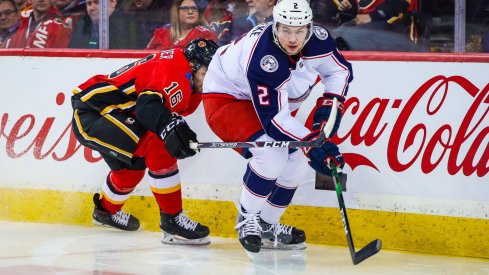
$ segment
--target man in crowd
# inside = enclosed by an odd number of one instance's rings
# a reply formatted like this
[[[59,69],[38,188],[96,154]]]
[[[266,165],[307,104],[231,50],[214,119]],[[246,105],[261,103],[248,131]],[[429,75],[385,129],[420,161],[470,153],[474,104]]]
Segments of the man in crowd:
[[[63,48],[67,47],[71,36],[71,30],[64,22],[59,12],[52,4],[51,0],[31,0],[32,10],[24,17],[22,17],[20,27],[13,36],[9,48]]]
[[[117,0],[108,0],[109,26],[109,49],[142,49],[146,45],[144,39],[141,39],[141,31],[137,21],[133,20],[132,16],[119,9]],[[71,48],[99,48],[99,0],[86,0],[86,6],[87,14],[79,19],[75,27],[69,46]]]
[[[17,6],[14,0],[0,0],[0,42],[1,48],[8,48],[10,44],[12,35],[16,32],[19,26],[20,22],[20,17]]]
[[[243,17],[239,17],[233,20],[231,24],[229,32],[227,38],[226,36],[227,41],[222,41],[221,44],[225,44],[238,37],[250,30],[254,27],[260,24],[266,23],[272,21],[273,17],[272,16],[273,8],[277,0],[247,0],[248,5],[249,9],[249,15]]]

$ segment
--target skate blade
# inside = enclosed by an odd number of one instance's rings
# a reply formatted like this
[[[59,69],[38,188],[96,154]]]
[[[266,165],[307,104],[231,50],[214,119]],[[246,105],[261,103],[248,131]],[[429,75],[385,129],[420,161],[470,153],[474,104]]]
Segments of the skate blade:
[[[251,262],[256,262],[256,260],[258,260],[260,256],[259,257],[259,252],[251,252],[245,249],[244,250],[248,257]]]
[[[183,237],[175,235],[172,235],[164,232],[161,241],[163,244],[176,245],[206,245],[210,244],[210,240],[208,236],[203,238],[197,239],[187,239]]]
[[[305,242],[298,244],[283,244],[279,242],[276,244],[272,241],[266,240],[262,240],[262,247],[263,249],[267,249],[274,250],[272,249],[279,250],[303,250],[307,248],[307,246]]]
[[[115,229],[121,231],[129,232],[140,231],[141,229],[141,227],[136,230],[126,230],[122,229],[109,225],[108,225],[104,223],[102,223],[94,219],[92,221],[93,226],[94,225],[108,228]]]

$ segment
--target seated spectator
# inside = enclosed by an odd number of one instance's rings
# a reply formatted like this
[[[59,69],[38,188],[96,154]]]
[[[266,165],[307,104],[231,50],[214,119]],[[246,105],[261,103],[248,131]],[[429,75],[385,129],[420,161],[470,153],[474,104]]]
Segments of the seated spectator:
[[[362,50],[385,51],[426,51],[427,47],[421,42],[417,44],[410,40],[409,32],[410,34],[411,17],[408,15],[411,8],[416,4],[417,0],[330,0],[334,2],[337,9],[337,19],[342,23],[341,26],[333,30],[333,35],[337,37],[338,41],[338,48],[345,50]],[[343,22],[351,17],[351,21]]]
[[[117,0],[108,0],[109,18],[109,49],[140,49],[144,47],[143,41],[139,38],[140,30],[135,21],[126,13],[116,8],[117,4]],[[70,48],[99,48],[99,0],[87,0],[86,3],[87,14],[80,19],[75,28],[69,45]]]
[[[65,22],[70,28],[74,29],[76,23],[81,17],[85,15],[86,11],[85,3],[81,4],[79,0],[54,0],[53,2],[55,7],[60,11],[63,17]]]
[[[217,0],[210,0],[207,5],[204,9],[204,18],[208,23],[210,29],[217,33],[218,41],[225,41],[229,39],[225,38],[229,35],[229,29],[232,23],[233,15],[230,9],[233,6],[225,1]]]
[[[20,24],[20,15],[16,4],[14,0],[0,0],[0,42],[1,48],[9,48],[9,43],[10,45],[12,35],[16,32]]]
[[[197,38],[204,38],[215,41],[217,40],[217,34],[207,27],[207,23],[198,8],[194,0],[175,0],[172,5],[170,12],[170,24],[155,30],[153,37],[150,41],[146,49],[154,49],[163,50],[173,48],[183,48],[193,40]]]
[[[30,0],[32,8],[25,16],[21,17],[21,22],[18,30],[13,34],[9,48],[64,48],[68,46],[71,34],[71,29],[64,22],[59,12],[52,4],[51,0]]]
[[[276,4],[276,0],[247,0],[249,8],[249,16],[236,17],[233,21],[230,28],[229,35],[225,41],[220,41],[220,44],[226,44],[252,29],[254,27],[261,24],[273,21],[273,8]]]
[[[140,36],[142,40],[143,48],[147,45],[150,39],[151,39],[156,28],[166,25],[170,22],[169,18],[172,2],[167,0],[128,0],[122,3],[122,9],[133,16],[136,21],[142,32]]]

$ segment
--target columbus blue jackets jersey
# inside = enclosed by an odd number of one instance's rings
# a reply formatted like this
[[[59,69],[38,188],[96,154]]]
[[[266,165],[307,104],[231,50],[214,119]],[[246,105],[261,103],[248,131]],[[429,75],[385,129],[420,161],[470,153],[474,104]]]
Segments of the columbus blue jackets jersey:
[[[311,132],[291,115],[291,112],[299,108],[301,103],[307,99],[314,85],[320,81],[324,86],[325,92],[346,96],[349,84],[353,78],[351,66],[336,48],[334,41],[327,30],[319,26],[313,26],[313,35],[297,56],[291,57],[280,49],[273,41],[272,23],[257,26],[241,37],[226,45],[219,48],[209,66],[204,82],[204,97],[230,96],[242,100],[251,100],[266,133],[276,140],[300,140]]]

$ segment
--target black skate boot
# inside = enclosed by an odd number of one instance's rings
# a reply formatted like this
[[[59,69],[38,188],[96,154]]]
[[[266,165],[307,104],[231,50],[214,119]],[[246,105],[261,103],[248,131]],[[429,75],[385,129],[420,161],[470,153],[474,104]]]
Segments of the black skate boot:
[[[101,225],[105,226],[112,227],[127,231],[135,231],[139,229],[140,223],[138,219],[131,215],[121,210],[115,214],[112,214],[101,206],[100,195],[97,193],[95,193],[93,199],[95,205],[94,210],[92,215],[94,220],[93,219],[93,224],[97,225]]]
[[[185,215],[183,211],[175,215],[166,214],[160,211],[160,227],[163,233],[163,238],[162,236],[161,242],[167,244],[175,244],[206,245],[210,243],[210,239],[208,238],[209,232],[209,228],[197,222],[193,221]]]
[[[261,248],[261,228],[259,222],[259,214],[254,214],[246,213],[244,209],[239,205],[237,203],[238,213],[237,224],[235,228],[238,234],[238,238],[242,246],[248,251],[254,253],[258,253]]]
[[[306,245],[305,241],[306,239],[305,232],[292,226],[287,225],[278,223],[276,224],[270,224],[264,221],[260,217],[260,224],[262,228],[262,244],[263,248],[274,249],[281,249],[294,250],[305,249]]]

